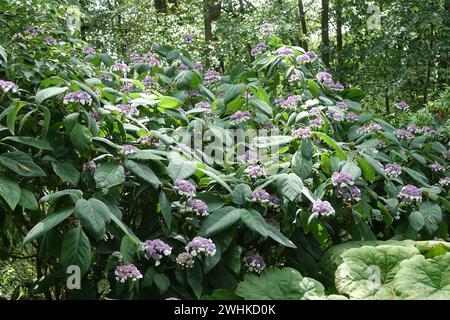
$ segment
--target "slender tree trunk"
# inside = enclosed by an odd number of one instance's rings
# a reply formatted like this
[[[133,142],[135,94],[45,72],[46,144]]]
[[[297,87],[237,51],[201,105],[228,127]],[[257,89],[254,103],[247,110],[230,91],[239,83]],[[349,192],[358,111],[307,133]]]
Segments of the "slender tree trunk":
[[[431,54],[428,64],[427,68],[427,72],[425,82],[424,91],[424,95],[423,100],[424,98],[423,104],[426,105],[428,101],[428,90],[430,82],[431,75],[431,71],[433,60],[433,54]],[[432,53],[434,45],[434,27],[435,26],[431,25],[430,30],[430,37],[429,52]]]
[[[322,5],[321,26],[322,48],[322,59],[324,63],[328,68],[329,66],[330,59],[329,56],[330,43],[329,38],[329,0],[322,0]]]
[[[307,33],[307,29],[306,18],[304,9],[303,2],[302,0],[298,0],[298,12],[300,25],[301,31],[301,45],[307,52],[308,48]]]
[[[210,54],[209,45],[213,38],[212,29],[212,22],[217,19],[220,15],[221,11],[221,2],[216,3],[214,0],[203,0],[204,10],[204,21],[205,43],[205,62],[208,67],[210,63],[209,54]]]
[[[385,91],[385,102],[386,114],[389,114],[390,112],[390,106],[389,95],[388,88],[386,88]]]
[[[166,0],[154,0],[154,5],[157,11],[160,12],[166,13],[167,11],[167,4]]]
[[[343,9],[342,4],[342,0],[337,0],[336,3],[336,39],[337,45],[336,49],[337,53],[337,64],[338,68],[342,68],[343,64],[343,57],[342,53],[343,47],[343,32],[342,27],[343,29],[342,20],[342,11]],[[343,76],[343,72],[338,72],[338,79],[342,82],[344,81]]]

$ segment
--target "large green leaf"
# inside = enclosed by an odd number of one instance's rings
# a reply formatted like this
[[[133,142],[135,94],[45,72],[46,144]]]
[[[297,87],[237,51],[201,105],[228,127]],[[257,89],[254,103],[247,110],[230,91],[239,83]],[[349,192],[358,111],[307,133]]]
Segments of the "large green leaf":
[[[423,227],[426,232],[431,236],[438,230],[438,226],[442,221],[442,211],[439,205],[435,203],[427,202],[422,202],[419,207],[419,211],[422,215],[424,219],[424,223]]]
[[[20,143],[26,145],[34,147],[38,149],[47,150],[53,150],[53,149],[47,141],[31,137],[23,137],[11,136],[3,139],[4,141],[8,140]]]
[[[224,104],[226,105],[241,95],[245,88],[245,84],[235,84],[230,87],[225,94],[224,99]]]
[[[404,299],[419,299],[442,300],[450,300],[450,253],[443,254],[430,259],[426,259],[421,254],[404,261],[400,264],[400,268],[394,279],[393,284],[395,290],[400,297]]]
[[[125,162],[125,167],[131,171],[134,174],[146,182],[150,184],[153,188],[157,189],[161,184],[161,183],[159,179],[153,171],[153,170],[148,167],[147,165],[136,162],[126,159]]]
[[[198,233],[204,237],[209,237],[219,233],[227,229],[234,224],[240,219],[242,212],[247,211],[244,209],[236,209],[236,208],[228,206],[217,210],[209,215],[202,223]]]
[[[24,245],[36,238],[39,237],[50,230],[70,216],[73,213],[74,209],[73,207],[67,208],[60,209],[49,214],[40,222],[31,229],[26,236],[23,241],[23,245]]]
[[[349,249],[342,254],[343,263],[337,269],[335,275],[336,287],[339,293],[347,294],[350,298],[357,299],[391,299],[395,298],[395,293],[392,286],[392,281],[399,268],[400,262],[420,253],[415,247],[407,247],[388,245],[381,245],[383,246],[373,247],[366,246],[359,248]]]
[[[335,150],[336,154],[339,158],[341,160],[346,160],[347,157],[346,154],[334,139],[333,139],[324,133],[320,132],[314,132],[315,136],[316,135],[327,144]]]
[[[235,293],[247,300],[307,300],[313,297],[322,296],[324,295],[324,288],[322,284],[312,278],[303,277],[297,270],[287,267],[282,269],[272,268],[264,270],[260,276],[252,274],[246,274],[243,281],[239,283]]]
[[[70,88],[67,87],[51,87],[44,89],[37,92],[35,96],[35,99],[37,104],[41,104],[43,102],[47,99],[57,95],[61,94],[65,92]]]
[[[38,201],[41,203],[49,202],[55,200],[56,200],[64,196],[69,196],[75,204],[83,195],[83,193],[81,190],[73,189],[66,189],[64,190],[58,191],[50,194],[43,197]]]
[[[28,177],[45,177],[46,175],[42,168],[37,165],[29,155],[23,152],[19,151],[15,151],[13,152],[3,153],[0,157],[0,163],[4,166],[16,173],[23,176]]]
[[[177,155],[173,154],[172,155],[171,160],[167,169],[169,176],[173,179],[171,180],[176,181],[178,179],[185,179],[189,177],[196,171],[197,167],[196,162],[192,161],[186,160]]]
[[[27,189],[21,188],[21,191],[19,203],[23,208],[30,210],[35,211],[39,209],[39,206],[35,196],[32,192]]]
[[[21,190],[19,186],[15,181],[8,177],[0,174],[0,197],[3,198],[8,205],[12,210],[14,210],[19,202],[21,197]]]
[[[251,230],[259,234],[263,237],[266,238],[269,234],[268,230],[267,229],[267,224],[264,219],[261,215],[260,213],[253,209],[246,209],[239,211],[240,213],[242,222]]]
[[[91,141],[91,133],[89,129],[78,123],[76,123],[70,132],[70,139],[72,143],[75,147],[80,153],[83,157],[88,158],[90,155],[91,151],[90,147]]]
[[[77,185],[80,177],[80,173],[71,163],[65,162],[53,162],[52,165],[53,169],[58,176],[64,181],[72,185]]]
[[[297,200],[302,193],[303,187],[303,183],[301,179],[294,173],[288,174],[282,174],[277,177],[277,185],[283,196],[288,200],[293,202]]]
[[[125,181],[124,168],[120,164],[114,163],[101,163],[96,169],[94,174],[94,178],[96,182],[98,188],[107,188],[115,186],[121,184]]]
[[[89,240],[82,230],[81,226],[74,228],[65,233],[62,244],[60,259],[60,261],[63,267],[66,268],[71,265],[79,266],[82,276],[89,270],[92,258],[91,248]]]
[[[109,223],[111,219],[110,211],[106,204],[99,200],[94,198],[87,200],[81,199],[77,201],[75,208],[74,213],[80,220],[83,226],[92,233],[97,240],[100,240],[104,234],[106,230],[106,223]]]

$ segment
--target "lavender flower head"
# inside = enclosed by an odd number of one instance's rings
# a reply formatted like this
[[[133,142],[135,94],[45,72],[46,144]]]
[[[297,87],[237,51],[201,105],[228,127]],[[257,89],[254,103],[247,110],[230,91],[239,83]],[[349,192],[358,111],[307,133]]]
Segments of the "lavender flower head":
[[[418,188],[412,185],[407,185],[403,187],[398,195],[398,196],[404,204],[405,203],[412,203],[415,201],[420,202],[422,198],[422,191]]]
[[[258,178],[267,174],[265,169],[262,167],[258,165],[250,165],[244,170],[244,174],[248,175],[250,178],[254,179]]]
[[[332,75],[330,73],[326,72],[318,72],[316,76],[317,81],[322,82],[328,82],[332,81]]]
[[[262,256],[252,252],[253,251],[249,251],[244,254],[243,260],[246,267],[250,272],[255,272],[259,274],[266,266],[266,264]]]
[[[142,82],[146,87],[150,87],[154,85],[155,83],[154,78],[153,80],[152,76],[148,75],[149,76],[146,76]]]
[[[254,190],[251,195],[251,201],[255,202],[259,202],[265,204],[269,203],[270,199],[270,195],[268,192],[261,188]]]
[[[194,36],[190,34],[186,34],[182,36],[182,40],[187,43],[190,42],[192,42],[194,40]]]
[[[350,174],[346,172],[334,172],[332,176],[332,184],[335,186],[341,187],[345,187],[350,186],[354,184],[354,177]]]
[[[274,208],[274,209],[278,209],[280,205],[280,200],[277,195],[270,195],[269,199],[268,206]]]
[[[126,85],[124,85],[120,90],[121,92],[126,93],[131,93],[133,90],[133,86],[128,84]]]
[[[25,30],[27,34],[28,33],[30,35],[36,35],[38,31],[37,28],[32,25],[28,25],[30,26],[27,26]]]
[[[360,189],[356,186],[350,186],[349,188],[347,187],[337,187],[336,192],[337,197],[342,198],[346,201],[350,201],[354,200],[355,201],[359,201],[361,198],[361,193]]]
[[[292,95],[285,99],[286,100],[282,99],[277,100],[277,104],[281,107],[285,109],[294,109],[297,107],[298,103],[302,101],[302,99],[300,95]]]
[[[221,81],[221,74],[219,72],[212,70],[206,70],[204,74],[205,80],[211,82],[217,82]]]
[[[308,125],[311,127],[319,127],[319,128],[323,126],[323,118],[322,120],[321,116],[317,116],[316,118],[310,119]]]
[[[215,255],[216,251],[216,245],[211,241],[213,240],[200,237],[197,236],[191,241],[187,244],[185,248],[188,253],[195,257],[203,253],[206,256],[211,256]]]
[[[43,40],[44,45],[49,46],[53,46],[57,44],[57,40],[51,36]]]
[[[130,279],[133,281],[137,281],[137,280],[142,278],[143,277],[141,273],[134,264],[129,264],[127,265],[118,265],[115,270],[116,280],[123,283],[127,281],[126,280]]]
[[[89,105],[92,103],[92,99],[90,95],[86,92],[82,91],[78,91],[76,92],[72,92],[64,96],[63,101],[64,104],[73,103],[79,103],[83,105]]]
[[[124,74],[129,72],[130,70],[129,66],[127,64],[120,62],[116,63],[111,66],[111,71],[115,71],[124,73]]]
[[[345,86],[340,83],[324,83],[332,89],[337,91],[341,91],[344,90]]]
[[[332,119],[333,121],[338,122],[342,122],[344,119],[343,115],[337,111],[333,109],[328,109],[326,112],[326,116]]]
[[[124,145],[121,149],[121,151],[120,151],[122,155],[127,155],[135,153],[137,150],[137,148],[131,145]]]
[[[107,81],[111,81],[113,80],[111,76],[108,74],[103,73],[99,73],[98,75],[97,73],[97,78],[99,78],[101,80]]]
[[[187,201],[186,206],[189,211],[191,211],[195,212],[197,216],[204,216],[202,217],[208,216],[208,208],[207,204],[203,201],[199,199],[191,199]]]
[[[336,214],[334,209],[328,201],[324,201],[318,200],[314,202],[312,210],[312,216],[314,216],[316,217],[320,215],[324,216],[328,216]]]
[[[200,62],[194,62],[194,68],[197,69],[202,69],[203,68],[203,64]]]
[[[343,102],[337,102],[336,105],[339,109],[344,110],[348,110],[349,107],[348,107],[347,103]]]
[[[398,165],[400,164],[393,163],[389,163],[384,166],[384,170],[387,176],[392,177],[397,177],[401,174],[402,170],[402,166]]]
[[[403,101],[401,101],[395,104],[396,108],[398,108],[400,110],[408,110],[409,108],[409,106]]]
[[[214,112],[213,111],[210,103],[202,101],[195,104],[195,106],[196,109],[201,109],[206,110],[205,113],[205,114],[210,115]]]
[[[247,163],[254,164],[256,164],[259,160],[259,156],[257,152],[251,150],[247,150],[242,157],[242,160]]]
[[[445,167],[437,162],[434,162],[434,163],[430,165],[430,169],[434,172],[438,172],[446,170],[445,169]]]
[[[307,139],[311,137],[312,136],[312,132],[310,127],[306,127],[304,128],[299,128],[293,131],[292,133],[292,137],[300,139]]]
[[[360,127],[357,129],[357,133],[362,134],[360,133],[364,133],[377,132],[382,130],[382,127],[377,123],[371,123]]]
[[[439,184],[442,186],[446,186],[450,185],[450,177],[444,177],[439,180]]]
[[[356,114],[352,113],[348,113],[346,117],[346,120],[349,122],[353,122],[358,120],[358,116]]]
[[[237,112],[230,116],[230,119],[231,123],[235,125],[241,123],[245,122],[249,120],[250,120],[251,116],[250,112],[244,111],[237,111]]]
[[[117,105],[117,109],[118,109],[120,114],[127,116],[125,115],[134,116],[139,115],[139,112],[137,108],[130,105],[126,105],[122,104],[123,105]]]
[[[90,161],[85,164],[85,169],[90,172],[92,173],[95,172],[96,168],[96,165],[94,161]]]
[[[138,138],[137,142],[145,146],[148,146],[153,144],[157,144],[158,139],[156,137],[149,135],[145,136],[143,136]]]
[[[92,47],[86,47],[84,50],[84,54],[87,55],[92,55],[96,53],[96,50]]]
[[[149,240],[145,241],[144,246],[145,253],[148,258],[151,258],[155,260],[155,265],[158,266],[162,257],[170,255],[172,251],[172,248],[167,244],[161,240],[159,239],[155,239],[157,240]]]
[[[18,91],[19,89],[19,88],[15,83],[10,81],[0,80],[0,89],[5,93],[9,92],[10,91],[14,93]]]
[[[292,49],[288,48],[281,48],[277,50],[277,55],[280,56],[286,56],[293,55],[294,53],[294,51]]]
[[[401,139],[410,140],[414,139],[414,135],[409,131],[407,130],[399,129],[395,131],[395,135],[399,138]]]
[[[262,33],[263,34],[272,32],[274,29],[273,24],[267,23],[265,23],[260,26],[260,33]]]
[[[296,61],[298,62],[296,63],[302,64],[312,62],[316,60],[317,58],[317,57],[316,53],[312,51],[309,51],[297,57]]]
[[[251,51],[251,55],[255,56],[260,53],[267,48],[267,46],[265,42],[263,41],[261,42],[259,42]]]
[[[408,125],[406,130],[411,133],[419,133],[420,131],[418,127],[416,126],[418,125],[412,124],[410,125]]]
[[[295,83],[299,81],[300,81],[300,77],[296,74],[292,74],[288,79],[288,82],[291,83]]]
[[[176,259],[176,263],[180,265],[183,268],[192,268],[194,264],[195,261],[193,256],[190,254],[186,252],[183,252],[178,255]]]
[[[174,184],[174,188],[180,195],[188,197],[194,197],[196,193],[196,189],[194,185],[188,181],[187,180],[177,179]]]

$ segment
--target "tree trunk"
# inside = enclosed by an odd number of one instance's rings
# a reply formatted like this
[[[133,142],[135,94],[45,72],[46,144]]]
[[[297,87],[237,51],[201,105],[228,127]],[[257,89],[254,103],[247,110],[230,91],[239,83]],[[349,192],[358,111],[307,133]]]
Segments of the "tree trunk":
[[[205,61],[207,66],[209,66],[209,45],[213,38],[212,29],[212,22],[217,19],[220,15],[221,11],[221,2],[215,3],[211,0],[203,0],[204,10],[204,21],[205,43]]]
[[[302,0],[298,0],[298,9],[299,19],[301,31],[301,45],[307,52],[308,50],[307,31],[306,17],[305,14],[304,10],[303,1]]]
[[[167,13],[167,4],[166,0],[154,0],[154,4],[156,9],[158,12]]]
[[[336,39],[337,45],[336,49],[337,55],[337,66],[342,69],[343,63],[343,57],[342,53],[343,47],[343,32],[342,27],[343,29],[342,20],[342,11],[343,9],[342,4],[342,0],[337,0],[336,3]],[[339,81],[344,82],[343,76],[343,72],[338,72],[338,77]]]
[[[322,59],[325,65],[325,66],[329,67],[330,58],[329,57],[330,42],[329,41],[329,25],[328,27],[329,21],[329,0],[322,0],[322,5],[321,26],[322,50]]]
[[[431,70],[434,58],[434,54],[431,54],[429,60],[427,68],[427,72],[425,82],[424,91],[424,95],[423,100],[424,98],[423,104],[426,105],[428,101],[428,90],[430,82],[431,74]],[[432,53],[434,45],[434,28],[433,23],[430,27],[430,37],[429,52]]]

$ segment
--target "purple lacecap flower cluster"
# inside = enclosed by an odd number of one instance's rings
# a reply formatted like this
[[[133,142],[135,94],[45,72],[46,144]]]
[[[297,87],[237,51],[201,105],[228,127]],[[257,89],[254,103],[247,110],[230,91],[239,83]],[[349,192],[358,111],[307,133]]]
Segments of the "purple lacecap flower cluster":
[[[399,129],[395,131],[395,136],[399,138],[400,139],[410,140],[414,139],[414,135],[409,131],[407,130]]]
[[[294,51],[293,50],[289,48],[284,47],[277,50],[277,55],[280,56],[287,56],[294,55]]]
[[[430,165],[430,169],[434,172],[441,172],[445,170],[445,167],[439,163],[438,162],[434,162],[434,163]]]
[[[186,180],[181,179],[177,179],[174,184],[174,188],[180,195],[185,196],[190,198],[195,196],[196,192],[196,187],[190,182]]]
[[[302,99],[300,95],[292,95],[285,99],[279,99],[275,102],[282,108],[287,109],[294,109],[297,107],[298,103],[302,101]]]
[[[326,86],[334,90],[338,91],[342,91],[344,88],[344,86],[342,84],[334,82],[331,74],[327,72],[322,72],[324,71],[317,73],[316,77],[317,81],[322,83]]]
[[[149,145],[155,144],[159,141],[158,140],[156,137],[149,135],[145,136],[143,136],[138,138],[137,142],[140,144],[148,146]]]
[[[328,201],[324,201],[318,200],[314,202],[312,210],[313,215],[317,217],[318,215],[327,216],[333,215],[335,214],[335,210],[334,209]]]
[[[280,203],[280,202],[279,198],[275,195],[271,195],[265,190],[261,188],[257,188],[259,189],[254,190],[251,195],[251,201],[256,202],[258,202],[262,204],[266,204],[271,207],[278,208]]]
[[[435,131],[434,129],[428,126],[423,126],[420,130],[421,133],[430,133]]]
[[[397,102],[395,105],[397,109],[402,110],[408,110],[409,108],[409,106],[403,101],[399,101],[401,102]]]
[[[264,34],[265,33],[269,33],[273,31],[274,29],[274,28],[273,24],[267,23],[265,23],[261,25],[259,29],[260,29],[260,32]]]
[[[273,208],[278,209],[280,205],[280,200],[278,196],[276,195],[270,195],[269,198],[268,206]]]
[[[199,93],[195,90],[189,90],[188,94],[190,98],[194,98],[199,96]]]
[[[398,165],[400,164],[393,163],[389,163],[384,166],[384,171],[388,177],[397,177],[401,174],[402,170],[402,166]]]
[[[206,72],[205,70],[204,76],[205,80],[209,82],[220,82],[221,80],[221,75],[219,72],[212,70],[207,70]]]
[[[150,87],[154,85],[155,83],[155,82],[152,76],[149,75],[145,77],[142,82],[146,87]]]
[[[315,118],[309,120],[308,126],[309,125],[311,127],[317,127],[319,128],[323,126],[323,120],[319,113]]]
[[[184,71],[188,71],[189,69],[189,67],[182,63],[182,64],[179,65],[178,70],[180,72]]]
[[[351,186],[349,187],[337,187],[336,192],[337,197],[343,198],[346,201],[350,201],[354,200],[355,201],[359,201],[361,198],[361,190],[356,186]]]
[[[85,169],[88,171],[92,173],[95,172],[97,166],[96,165],[94,161],[90,161],[85,164]]]
[[[274,125],[276,124],[270,123],[268,123],[264,125],[264,128],[268,130],[276,129],[278,127]]]
[[[288,78],[288,82],[293,83],[300,81],[300,79],[299,75],[295,74],[293,74]]]
[[[89,105],[92,103],[92,99],[90,95],[86,92],[82,91],[78,91],[76,92],[72,92],[64,96],[63,101],[64,104],[73,103],[79,103],[83,105]]]
[[[184,252],[178,255],[176,259],[176,263],[180,265],[183,268],[192,268],[194,264],[195,261],[193,256],[190,253]]]
[[[265,169],[262,167],[258,165],[250,165],[244,170],[244,174],[248,175],[250,178],[254,179],[258,178],[267,174]]]
[[[130,70],[129,66],[126,64],[122,62],[117,62],[111,66],[111,71],[115,71],[124,73],[125,74],[129,72]]]
[[[195,104],[195,106],[196,109],[201,109],[206,110],[205,113],[205,114],[210,115],[214,112],[213,111],[210,103],[202,101]]]
[[[98,112],[94,110],[93,110],[89,112],[89,114],[97,123],[101,120],[100,116]]]
[[[131,85],[127,85],[129,84],[125,85],[120,89],[121,92],[126,93],[131,93],[133,90],[133,86]]]
[[[146,257],[151,258],[155,260],[155,265],[158,266],[163,256],[167,256],[171,254],[173,248],[163,241],[159,239],[154,239],[156,240],[149,240],[145,241],[144,246]]]
[[[4,80],[0,80],[0,89],[5,93],[6,93],[10,91],[14,93],[18,91],[19,89],[19,87],[13,82]]]
[[[298,62],[296,63],[302,64],[312,62],[316,60],[317,59],[317,55],[316,53],[312,51],[309,51],[297,57],[296,61]]]
[[[357,129],[357,133],[362,134],[373,132],[377,132],[382,130],[382,127],[377,123],[372,122],[372,123],[362,126]]]
[[[420,202],[422,198],[422,192],[420,189],[413,185],[407,185],[403,187],[398,195],[398,196],[401,200],[403,203],[407,203]]]
[[[182,40],[187,43],[190,42],[192,42],[194,40],[194,36],[190,34],[186,34],[182,36]]]
[[[306,139],[311,138],[312,134],[312,131],[310,127],[305,127],[303,128],[299,128],[293,131],[292,133],[292,137],[300,139]]]
[[[211,256],[215,255],[216,251],[216,247],[212,240],[204,238],[197,236],[191,241],[187,244],[185,248],[188,253],[195,257],[200,255],[203,254],[206,256]]]
[[[203,64],[200,62],[194,62],[194,64],[193,64],[195,69],[201,69],[203,68]]]
[[[111,75],[103,73],[99,73],[98,75],[97,73],[97,78],[98,78],[105,81],[111,81],[113,80],[111,76]]]
[[[43,41],[44,45],[49,46],[53,46],[57,44],[57,40],[53,37],[51,36],[49,37],[48,37]]]
[[[340,122],[344,121],[344,116],[339,112],[333,109],[328,109],[326,112],[326,116],[330,118],[334,121],[336,122]]]
[[[266,266],[266,264],[263,257],[258,254],[251,251],[247,251],[244,255],[243,260],[246,267],[250,272],[255,272],[259,274]]]
[[[137,150],[137,148],[131,145],[124,145],[123,147],[122,145],[121,151],[120,151],[122,155],[127,155],[135,153]]]
[[[450,177],[444,177],[439,180],[439,184],[442,186],[446,186],[450,185]]]
[[[344,187],[350,186],[354,184],[354,178],[350,173],[346,172],[334,172],[331,179],[332,181],[333,186]]]
[[[142,278],[143,277],[141,273],[134,264],[130,264],[126,265],[118,265],[115,270],[116,280],[123,283],[127,280],[130,279],[133,281],[137,281],[137,280]]]
[[[349,122],[353,122],[358,120],[358,116],[356,114],[352,113],[348,113],[346,117],[346,120]]]
[[[134,63],[145,63],[146,61],[146,57],[144,56],[142,56],[136,53],[132,53],[130,56],[131,61]]]
[[[250,120],[251,116],[250,112],[246,111],[238,111],[229,117],[232,124],[237,124],[245,122],[249,120]]]
[[[421,132],[420,128],[417,127],[417,125],[413,124],[409,125],[408,125],[406,130],[411,133],[419,133]]]
[[[260,53],[267,48],[267,46],[265,42],[263,41],[261,42],[259,42],[251,51],[251,55],[255,56]]]
[[[111,257],[117,258],[120,262],[123,258],[123,256],[120,251],[114,251],[111,255]]]
[[[186,204],[186,208],[190,211],[191,211],[195,212],[197,216],[204,216],[202,217],[208,216],[208,208],[207,204],[203,201],[199,199],[189,199]]]
[[[348,107],[347,103],[343,102],[337,102],[336,105],[338,108],[345,111],[348,110],[349,107]]]
[[[32,25],[28,25],[30,26],[27,26],[25,30],[28,34],[33,36],[37,34],[38,31],[37,28]]]
[[[120,114],[123,115],[135,116],[139,115],[139,111],[136,107],[129,105],[125,104],[121,104],[116,106],[119,111]]]
[[[258,153],[252,150],[247,150],[241,158],[241,161],[251,164],[255,164],[259,162],[259,157]]]
[[[84,54],[87,55],[92,55],[96,53],[96,50],[92,47],[86,47],[84,50]]]

